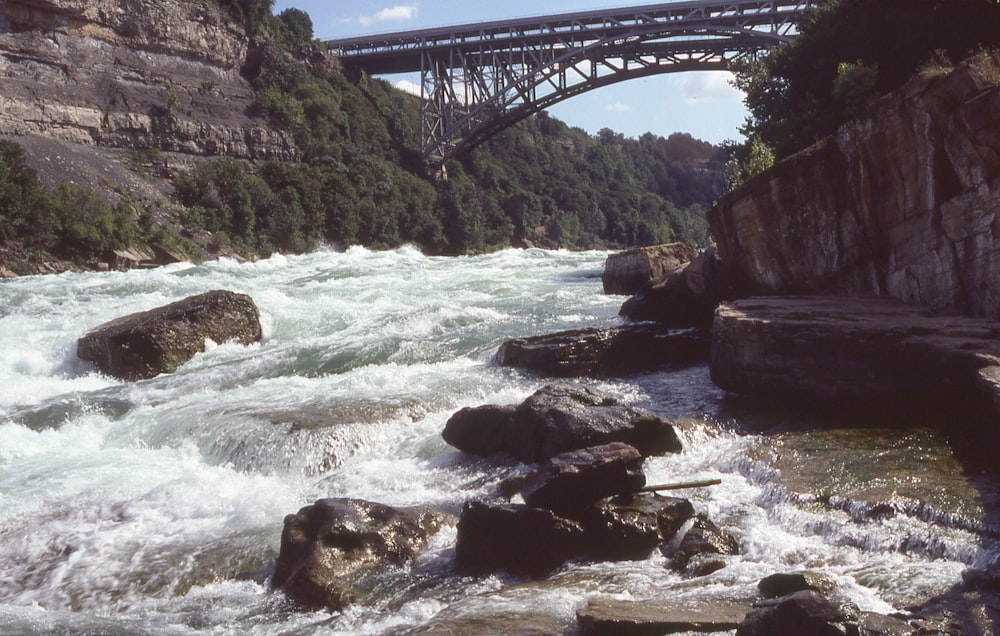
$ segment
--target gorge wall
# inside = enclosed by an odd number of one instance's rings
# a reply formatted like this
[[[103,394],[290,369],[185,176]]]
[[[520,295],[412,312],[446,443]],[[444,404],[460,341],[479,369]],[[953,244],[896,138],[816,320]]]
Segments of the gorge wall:
[[[709,216],[721,259],[749,294],[824,294],[880,296],[981,317],[1000,318],[1000,119],[1000,62],[994,57],[982,68],[966,65],[943,77],[913,80],[901,91],[882,99],[863,118],[843,126],[835,135],[790,158],[720,200]]]
[[[197,155],[226,155],[250,159],[264,158],[293,159],[296,153],[291,139],[247,114],[253,97],[252,87],[240,74],[251,52],[250,40],[225,9],[213,0],[162,2],[151,0],[8,0],[0,5],[0,135],[35,135],[73,143],[120,148],[146,148]]]

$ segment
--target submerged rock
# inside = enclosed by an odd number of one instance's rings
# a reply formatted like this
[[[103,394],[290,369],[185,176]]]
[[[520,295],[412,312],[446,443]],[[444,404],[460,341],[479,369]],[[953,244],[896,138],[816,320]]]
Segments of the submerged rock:
[[[710,336],[706,330],[672,331],[662,326],[646,324],[600,329],[575,330],[548,335],[510,340],[501,345],[495,357],[500,366],[525,369],[555,377],[578,377],[592,375],[611,376],[653,369],[672,364],[689,364],[707,360],[710,348]]]
[[[499,453],[507,453],[524,462],[540,462],[564,452],[616,442],[623,442],[636,448],[644,456],[681,451],[681,443],[670,423],[644,410],[618,404],[612,396],[582,385],[565,383],[543,387],[511,412],[510,407],[496,406],[462,409],[450,418],[442,435],[446,442],[465,452],[483,456]]]
[[[885,299],[818,297],[766,297],[733,302],[720,306],[716,315],[711,360],[712,379],[722,388],[741,393],[791,395],[823,400],[900,401],[905,404],[931,404],[967,407],[970,402],[985,401],[988,385],[980,376],[980,370],[1000,363],[1000,323],[954,316],[935,315],[930,310]]]
[[[284,591],[294,600],[308,607],[325,607],[336,611],[365,596],[364,579],[388,567],[398,567],[414,557],[426,544],[429,537],[440,528],[442,520],[439,515],[424,509],[396,509],[380,504],[355,499],[323,499],[285,518],[279,555],[272,581],[273,586]]]
[[[692,248],[682,243],[673,243],[664,245],[638,248],[609,256],[606,262],[603,277],[603,285],[605,294],[617,294],[624,295],[633,294],[647,284],[662,279],[674,270],[695,259],[698,253]]]
[[[543,508],[565,515],[577,513],[590,504],[614,495],[635,493],[644,486],[643,457],[634,447],[619,442],[565,453],[553,457],[528,476],[522,492],[525,501],[529,506]]]
[[[92,330],[78,341],[77,354],[80,359],[94,363],[101,372],[125,380],[147,379],[162,373],[170,373],[205,349],[205,340],[221,343],[233,341],[246,345],[258,342],[262,336],[258,310],[250,296],[226,291],[212,291],[148,311],[129,315],[104,324]]]

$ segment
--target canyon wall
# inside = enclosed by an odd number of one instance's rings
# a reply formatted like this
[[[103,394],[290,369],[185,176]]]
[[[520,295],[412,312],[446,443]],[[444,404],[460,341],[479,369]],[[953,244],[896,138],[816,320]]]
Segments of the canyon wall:
[[[709,215],[720,258],[748,294],[828,294],[889,297],[980,317],[1000,318],[1000,118],[1000,61],[993,59],[986,70],[966,65],[943,77],[914,79],[901,91],[882,99],[863,118],[843,126],[837,134],[788,159],[723,198]]]
[[[224,155],[252,159],[264,158],[293,159],[296,151],[290,138],[248,115],[253,96],[252,86],[240,75],[252,51],[246,33],[215,0],[160,2],[153,0],[8,0],[0,4],[0,135],[36,135],[68,142],[117,148],[146,148],[197,155]]]

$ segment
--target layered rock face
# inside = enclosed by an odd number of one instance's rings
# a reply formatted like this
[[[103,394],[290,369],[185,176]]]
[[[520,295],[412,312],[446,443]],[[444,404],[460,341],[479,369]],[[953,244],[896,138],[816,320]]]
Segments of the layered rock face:
[[[240,74],[251,48],[247,37],[223,7],[213,0],[163,3],[152,0],[13,0],[0,4],[0,80],[5,88],[0,96],[0,135],[42,135],[62,141],[122,148],[151,148],[197,155],[227,155],[243,158],[294,159],[293,141],[247,115],[253,90]]]
[[[903,90],[882,100],[867,116],[842,127],[836,135],[778,164],[773,170],[723,198],[709,216],[721,259],[746,285],[746,294],[819,294],[883,296],[940,309],[954,309],[978,317],[1000,318],[1000,157],[1000,131],[995,114],[1000,111],[1000,85],[965,66],[943,79],[913,81]]]

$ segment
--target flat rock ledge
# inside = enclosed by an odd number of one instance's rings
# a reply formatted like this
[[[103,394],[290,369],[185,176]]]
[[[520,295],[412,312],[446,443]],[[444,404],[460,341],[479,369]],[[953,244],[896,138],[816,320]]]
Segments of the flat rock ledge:
[[[712,380],[723,389],[744,394],[792,396],[829,401],[903,401],[912,405],[959,406],[980,405],[989,412],[1000,415],[1000,322],[937,314],[928,309],[886,299],[831,297],[761,297],[721,304],[716,313],[710,362]]]
[[[171,373],[204,349],[206,340],[222,343],[234,341],[246,345],[261,341],[262,333],[258,310],[250,296],[227,291],[212,291],[176,302],[166,306],[120,318],[97,327],[78,340],[77,354],[80,359],[94,363],[102,373],[128,381],[147,379],[163,373]]]
[[[654,634],[726,632],[736,629],[752,609],[751,603],[723,600],[682,600],[624,601],[606,597],[595,597],[590,599],[585,607],[577,611],[578,624],[583,634],[591,635],[644,636]]]

